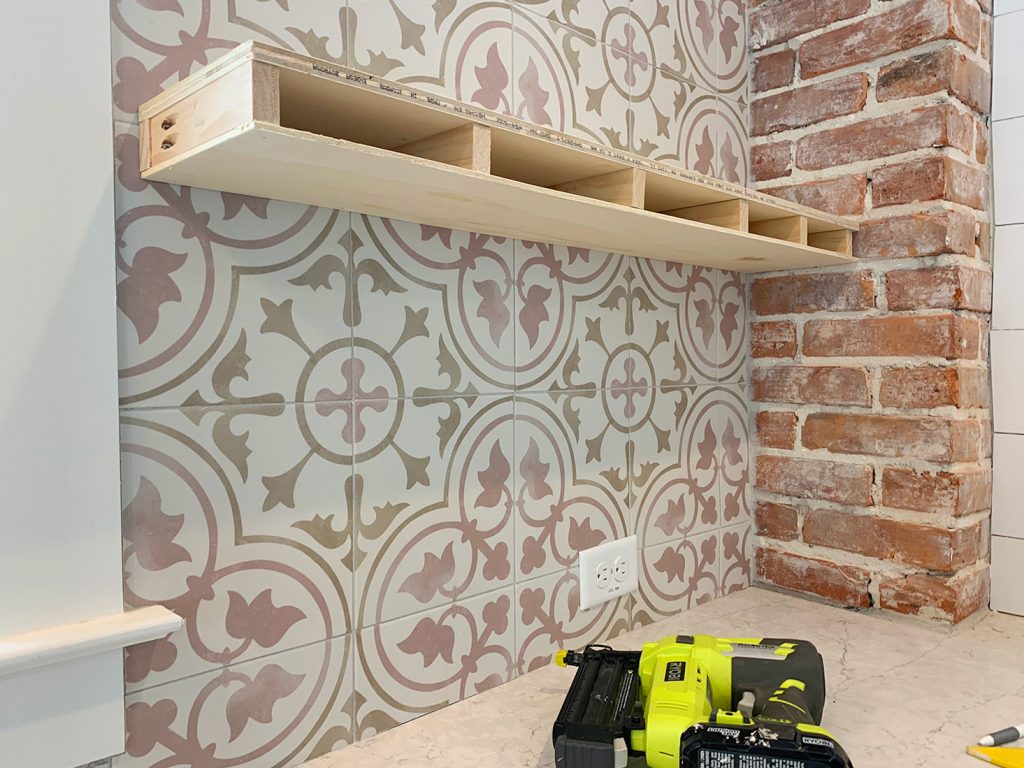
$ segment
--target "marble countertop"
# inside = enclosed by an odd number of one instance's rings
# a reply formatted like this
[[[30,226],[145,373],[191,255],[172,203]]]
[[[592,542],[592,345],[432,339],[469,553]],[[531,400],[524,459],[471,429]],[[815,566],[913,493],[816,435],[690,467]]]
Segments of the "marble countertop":
[[[983,765],[963,751],[982,734],[1020,721],[1024,712],[1024,618],[989,613],[953,629],[914,620],[850,611],[754,587],[614,639],[616,648],[639,648],[643,642],[678,633],[700,633],[724,636],[790,636],[814,641],[827,662],[828,700],[823,723],[847,750],[856,768],[975,767]],[[409,768],[413,766],[535,768],[554,766],[550,729],[575,671],[550,665],[504,685],[307,763],[303,768]]]

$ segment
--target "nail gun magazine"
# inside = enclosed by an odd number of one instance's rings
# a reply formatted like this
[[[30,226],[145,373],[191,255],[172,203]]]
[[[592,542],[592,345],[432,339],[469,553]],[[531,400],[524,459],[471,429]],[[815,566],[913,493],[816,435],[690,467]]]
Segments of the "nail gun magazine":
[[[619,651],[603,645],[589,645],[582,651],[559,651],[555,662],[578,668],[552,731],[557,768],[625,768],[630,757],[642,756],[650,768],[853,768],[844,750],[821,724],[825,700],[824,664],[813,644],[799,640],[763,638],[720,638],[704,635],[680,635],[645,644],[642,651]]]

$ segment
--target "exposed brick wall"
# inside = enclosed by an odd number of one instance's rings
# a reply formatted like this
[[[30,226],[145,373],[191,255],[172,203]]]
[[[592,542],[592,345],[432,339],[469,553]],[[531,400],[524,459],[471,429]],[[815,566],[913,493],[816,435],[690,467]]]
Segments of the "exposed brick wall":
[[[847,604],[959,621],[988,603],[988,521],[991,491],[989,385],[986,359],[992,281],[988,253],[988,144],[990,7],[984,0],[755,0],[750,5],[753,182],[757,188],[804,204],[859,218],[855,266],[760,276],[750,282],[752,358],[751,394],[756,406],[757,571],[759,579]]]

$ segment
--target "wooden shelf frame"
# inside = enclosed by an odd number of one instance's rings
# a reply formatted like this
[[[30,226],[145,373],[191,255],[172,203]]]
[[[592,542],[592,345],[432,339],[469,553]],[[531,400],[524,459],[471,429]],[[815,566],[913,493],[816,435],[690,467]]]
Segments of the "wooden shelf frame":
[[[641,257],[749,272],[851,263],[853,222],[716,179],[581,140],[510,117],[431,95],[325,61],[248,41],[140,107],[141,170],[146,179],[327,207],[494,235],[591,248]]]

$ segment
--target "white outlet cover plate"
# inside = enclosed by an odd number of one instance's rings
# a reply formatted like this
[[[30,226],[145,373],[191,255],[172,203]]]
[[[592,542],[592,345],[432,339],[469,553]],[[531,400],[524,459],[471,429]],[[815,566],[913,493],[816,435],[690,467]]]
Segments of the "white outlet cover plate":
[[[629,593],[637,589],[638,583],[638,558],[637,537],[634,535],[604,543],[578,553],[578,562],[580,586],[580,609],[587,609]],[[618,557],[624,558],[627,569],[624,580],[608,579],[604,587],[598,585],[598,571],[602,565],[611,570]]]

